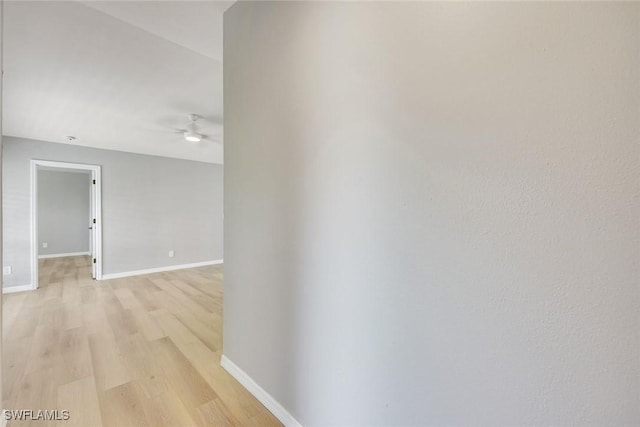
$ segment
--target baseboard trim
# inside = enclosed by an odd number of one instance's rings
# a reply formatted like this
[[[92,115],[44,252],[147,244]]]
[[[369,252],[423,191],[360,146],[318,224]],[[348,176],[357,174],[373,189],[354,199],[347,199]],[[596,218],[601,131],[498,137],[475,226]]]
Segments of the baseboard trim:
[[[0,412],[2,416],[2,418],[0,422],[0,427],[6,427],[7,425],[7,418],[6,411],[8,410],[0,410]]]
[[[2,288],[2,293],[5,294],[19,292],[28,291],[33,290],[33,286],[30,284],[26,285],[5,287]]]
[[[106,280],[140,275],[185,269],[213,265],[223,264],[223,260],[222,259],[216,260],[201,262],[186,264],[167,266],[148,269],[124,272],[107,274],[102,274],[102,280]]]
[[[38,258],[39,259],[57,258],[64,257],[78,256],[91,255],[91,253],[89,252],[76,252],[72,253],[65,253],[53,254],[39,255]]]
[[[285,427],[303,427],[277,400],[276,400],[266,391],[255,382],[250,376],[224,355],[221,356],[221,366],[228,372],[274,415],[279,421],[283,423]]]

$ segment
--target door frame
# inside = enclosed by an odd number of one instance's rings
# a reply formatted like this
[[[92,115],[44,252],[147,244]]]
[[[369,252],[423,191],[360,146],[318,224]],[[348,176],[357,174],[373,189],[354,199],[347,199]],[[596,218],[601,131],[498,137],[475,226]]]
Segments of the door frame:
[[[95,238],[93,243],[95,247],[96,271],[96,280],[102,280],[102,213],[101,204],[102,200],[101,191],[101,166],[97,165],[41,160],[34,159],[30,161],[31,192],[30,190],[30,219],[31,225],[30,229],[31,245],[31,289],[38,289],[39,274],[38,267],[38,217],[37,213],[38,205],[38,187],[37,183],[38,179],[38,168],[40,167],[83,170],[91,172],[91,176],[95,183],[92,200],[90,202],[94,212],[96,223],[92,225],[95,229]]]

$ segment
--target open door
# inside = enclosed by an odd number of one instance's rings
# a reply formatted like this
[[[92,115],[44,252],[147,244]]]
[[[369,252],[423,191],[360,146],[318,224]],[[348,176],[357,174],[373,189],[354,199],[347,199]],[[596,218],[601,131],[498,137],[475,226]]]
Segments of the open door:
[[[31,162],[31,195],[30,199],[31,211],[31,225],[30,229],[31,243],[31,276],[32,280],[31,289],[38,289],[38,219],[37,210],[38,188],[37,184],[38,174],[38,168],[74,170],[85,171],[91,171],[90,194],[90,216],[88,225],[90,249],[92,278],[96,280],[102,280],[102,243],[101,190],[101,166],[96,165],[40,160],[33,159]]]
[[[98,256],[96,252],[97,230],[96,222],[97,215],[96,215],[98,207],[97,206],[96,188],[97,182],[97,174],[94,169],[91,173],[90,198],[90,222],[89,226],[90,236],[90,251],[92,271],[92,278],[95,280],[97,276],[97,258]]]

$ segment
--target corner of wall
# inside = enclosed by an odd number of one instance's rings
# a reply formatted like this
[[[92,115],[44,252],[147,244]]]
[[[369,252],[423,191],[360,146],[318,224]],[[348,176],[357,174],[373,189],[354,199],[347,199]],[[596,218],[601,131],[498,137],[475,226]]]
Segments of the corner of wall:
[[[259,385],[245,372],[227,357],[223,354],[221,358],[221,366],[239,382],[279,420],[283,423],[285,427],[302,427],[302,424],[293,417],[278,401]]]

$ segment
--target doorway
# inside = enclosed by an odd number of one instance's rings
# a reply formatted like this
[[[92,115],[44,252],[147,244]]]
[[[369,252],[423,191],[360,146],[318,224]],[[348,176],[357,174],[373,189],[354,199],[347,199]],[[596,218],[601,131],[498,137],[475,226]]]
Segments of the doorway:
[[[31,265],[32,289],[37,289],[39,285],[39,258],[47,258],[59,256],[89,255],[90,259],[92,278],[98,280],[102,280],[102,246],[101,195],[101,166],[95,165],[39,160],[31,160],[31,175]],[[87,178],[89,189],[89,211],[86,217],[86,224],[81,224],[80,228],[89,232],[88,251],[76,252],[64,252],[62,244],[52,251],[48,249],[49,242],[41,242],[39,230],[39,189],[38,181],[41,173],[57,172],[73,172],[77,175],[81,174]],[[51,219],[44,223],[53,222],[55,227],[55,222],[63,220],[65,216]],[[53,252],[53,254],[41,254],[41,252]]]

